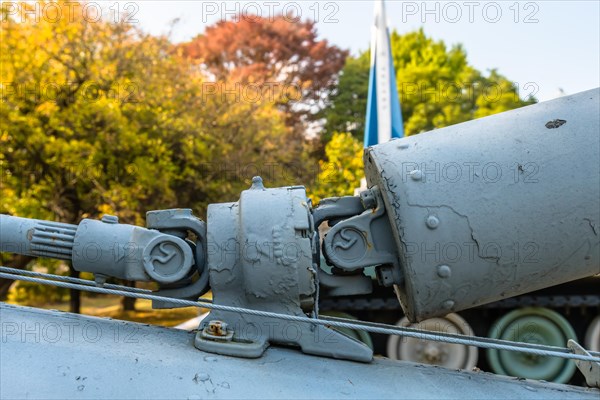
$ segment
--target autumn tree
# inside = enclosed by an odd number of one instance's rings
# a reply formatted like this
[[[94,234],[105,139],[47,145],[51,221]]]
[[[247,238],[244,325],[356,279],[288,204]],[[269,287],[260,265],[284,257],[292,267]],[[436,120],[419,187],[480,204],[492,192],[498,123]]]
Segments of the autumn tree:
[[[318,178],[314,185],[309,188],[309,195],[316,205],[322,199],[328,197],[353,195],[355,189],[360,187],[360,180],[364,176],[362,156],[363,154],[363,144],[350,133],[340,133],[336,132],[332,136],[331,140],[325,145],[325,159],[319,162],[319,171]]]
[[[393,32],[391,36],[391,44],[397,84],[406,134],[410,135],[458,123],[535,103],[535,98],[522,99],[518,90],[510,81],[495,70],[486,75],[469,64],[465,50],[459,44],[448,48],[443,41],[436,41],[425,35],[423,29],[403,35]],[[334,132],[350,132],[357,138],[362,139],[368,90],[369,52],[364,52],[355,58],[348,58],[339,80],[339,85],[331,97],[331,101],[321,114],[327,121],[322,137],[324,142],[328,141]]]
[[[204,78],[172,52],[173,45],[167,38],[149,36],[126,22],[86,20],[72,2],[62,3],[63,17],[59,21],[33,20],[31,12],[8,16],[3,2],[0,51],[2,94],[0,111],[0,213],[76,223],[83,218],[97,218],[106,213],[117,215],[123,223],[144,224],[145,211],[179,207],[192,208],[201,217],[208,202],[236,200],[241,189],[249,186],[254,169],[242,170],[240,166],[269,162],[286,166],[303,157],[285,144],[287,131],[282,113],[268,102],[235,102],[219,96],[205,96],[201,90]],[[25,267],[32,259],[12,256],[2,261],[16,267]],[[267,183],[271,185],[293,184],[285,176],[275,175]],[[213,173],[215,169],[240,171],[237,175]],[[35,4],[24,1],[18,9],[25,11]],[[4,295],[11,282],[3,280],[0,284]]]
[[[297,21],[283,15],[274,17],[268,18],[258,17],[240,18],[236,21],[222,21],[205,29],[205,33],[180,46],[180,50],[193,64],[197,65],[214,81],[226,81],[231,85],[228,90],[241,90],[233,85],[253,85],[263,91],[263,95],[272,99],[287,116],[288,125],[292,126],[298,122],[311,120],[314,114],[323,107],[329,95],[336,85],[338,74],[344,64],[347,52],[318,38],[314,21]]]
[[[8,16],[2,23],[2,81],[5,89],[0,107],[2,135],[2,148],[0,159],[3,175],[3,192],[10,192],[14,200],[4,206],[2,212],[74,223],[85,217],[96,217],[105,213],[118,214],[122,222],[143,223],[142,210],[175,202],[175,192],[167,185],[175,175],[170,145],[165,133],[174,136],[180,132],[168,129],[169,115],[174,113],[172,101],[175,96],[186,96],[182,82],[173,82],[180,93],[164,91],[158,96],[151,86],[167,82],[163,76],[176,76],[180,67],[169,60],[155,57],[169,47],[163,41],[144,35],[126,23],[92,22],[82,16],[81,5],[60,3],[62,18],[51,21],[44,17],[36,21],[35,4],[22,2],[18,8],[21,14]],[[72,292],[71,310],[79,311],[78,292]],[[78,273],[70,268],[72,277]]]

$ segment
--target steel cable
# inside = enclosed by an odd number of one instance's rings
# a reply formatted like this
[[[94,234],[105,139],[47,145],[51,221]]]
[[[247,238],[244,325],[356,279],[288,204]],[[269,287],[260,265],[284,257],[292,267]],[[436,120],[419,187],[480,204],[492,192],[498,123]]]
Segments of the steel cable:
[[[437,341],[491,349],[514,351],[542,356],[550,356],[585,361],[600,362],[600,357],[574,354],[569,349],[544,345],[544,349],[533,347],[528,344],[501,340],[482,340],[483,338],[449,334],[431,333],[427,331],[388,325],[371,323],[345,322],[335,319],[318,319],[243,308],[216,304],[199,301],[193,301],[174,298],[168,298],[169,302],[185,306],[190,306],[244,314],[331,327],[361,330],[369,332],[410,337],[425,340]],[[160,301],[164,301],[165,297],[149,294],[145,292],[134,292],[61,281],[48,280],[19,274],[0,272],[0,278],[30,282],[98,293]],[[0,270],[5,270],[3,266]]]

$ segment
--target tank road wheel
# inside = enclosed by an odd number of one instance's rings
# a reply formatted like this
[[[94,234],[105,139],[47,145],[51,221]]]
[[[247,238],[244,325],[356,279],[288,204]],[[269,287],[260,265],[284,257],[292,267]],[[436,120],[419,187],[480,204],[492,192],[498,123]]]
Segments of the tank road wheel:
[[[586,349],[593,351],[600,351],[600,315],[591,322],[586,332],[585,345]]]
[[[478,362],[478,351],[476,347],[431,341],[393,335],[388,338],[387,349],[387,354],[390,359],[401,360],[430,364],[455,369],[471,370]],[[433,332],[456,333],[473,336],[473,331],[470,325],[461,317],[457,314],[451,313],[445,317],[428,319],[417,324],[412,324],[405,316],[396,325],[403,327],[408,327],[427,330]]]
[[[332,329],[344,334],[363,343],[373,350],[374,348],[371,336],[368,332],[360,330],[355,330],[347,328],[343,328],[333,327]],[[327,317],[327,316],[339,318],[343,318],[357,321],[359,319],[347,313],[336,311],[326,311],[319,314],[321,316]]]
[[[546,308],[536,307],[513,310],[496,321],[490,330],[489,337],[499,339],[521,342],[565,347],[568,339],[576,340],[576,335],[574,329],[566,319],[556,312]],[[492,371],[499,374],[539,380],[543,380],[561,383],[565,383],[569,381],[576,369],[575,363],[570,360],[553,357],[539,356],[510,351],[500,351],[493,349],[487,349],[487,358]]]

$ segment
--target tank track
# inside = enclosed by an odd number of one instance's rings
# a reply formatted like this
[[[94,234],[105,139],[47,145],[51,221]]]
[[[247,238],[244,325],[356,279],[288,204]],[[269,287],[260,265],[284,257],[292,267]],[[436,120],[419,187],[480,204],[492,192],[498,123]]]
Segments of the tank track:
[[[478,307],[488,309],[509,309],[521,307],[543,307],[552,308],[575,307],[600,307],[600,295],[559,295],[555,296],[522,296],[503,300]],[[324,310],[349,310],[366,311],[397,310],[401,309],[399,302],[396,298],[360,298],[356,299],[342,298],[332,298],[328,299],[323,299],[320,303],[320,308]]]

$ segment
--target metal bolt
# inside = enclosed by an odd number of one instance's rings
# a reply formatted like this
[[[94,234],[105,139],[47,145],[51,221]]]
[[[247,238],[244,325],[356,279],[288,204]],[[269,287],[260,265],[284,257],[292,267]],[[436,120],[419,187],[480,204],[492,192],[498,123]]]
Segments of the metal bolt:
[[[449,278],[451,275],[451,269],[449,266],[445,265],[442,265],[438,267],[437,274],[440,278]]]
[[[259,176],[254,176],[252,179],[252,184],[250,189],[253,190],[263,190],[265,189],[262,178]]]
[[[101,221],[105,223],[112,224],[118,224],[119,219],[118,218],[117,216],[105,214],[105,215],[102,216]]]
[[[456,303],[452,300],[446,300],[442,305],[443,308],[448,310],[452,308],[455,304]]]
[[[375,196],[375,195],[372,190],[366,190],[368,191],[361,192],[360,195],[361,201],[365,209],[372,209],[376,207],[377,206],[377,202]]]
[[[427,217],[426,221],[426,225],[431,229],[436,229],[438,226],[440,222],[438,218],[432,215],[431,215]]]
[[[207,328],[208,333],[214,336],[226,336],[227,332],[228,324],[225,322],[217,320],[211,320],[208,325]]]
[[[101,287],[105,284],[108,277],[105,275],[96,273],[95,275],[94,273],[94,280],[97,286]]]
[[[415,181],[419,181],[422,179],[422,175],[423,175],[421,170],[414,170],[409,173],[409,174],[411,178]]]

